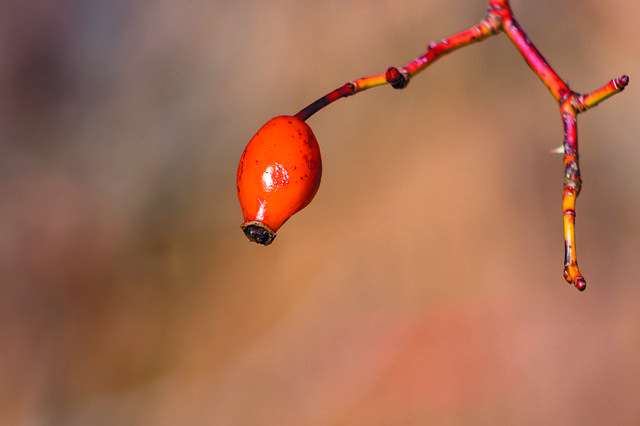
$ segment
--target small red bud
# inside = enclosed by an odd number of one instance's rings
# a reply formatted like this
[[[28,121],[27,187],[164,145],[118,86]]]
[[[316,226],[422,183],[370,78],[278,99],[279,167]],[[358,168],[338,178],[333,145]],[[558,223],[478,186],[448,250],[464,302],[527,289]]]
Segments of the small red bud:
[[[268,121],[254,136],[246,147],[241,157],[237,173],[237,187],[238,197],[242,210],[244,221],[242,228],[249,240],[265,245],[271,244],[278,230],[287,219],[310,203],[319,188],[322,171],[320,151],[317,141],[310,127],[303,121],[292,116],[279,116]]]

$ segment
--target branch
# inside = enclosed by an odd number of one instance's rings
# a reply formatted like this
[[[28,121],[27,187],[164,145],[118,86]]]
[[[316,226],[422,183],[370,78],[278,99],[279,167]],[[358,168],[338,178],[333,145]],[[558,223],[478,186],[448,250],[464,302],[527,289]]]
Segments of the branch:
[[[297,113],[295,117],[303,121],[307,119],[324,107],[341,98],[353,95],[373,87],[389,84],[396,89],[404,89],[413,77],[443,56],[465,46],[475,43],[502,32],[509,38],[532,70],[542,81],[558,103],[564,128],[564,139],[562,148],[556,151],[563,153],[565,170],[563,202],[565,250],[564,273],[565,280],[581,291],[586,288],[586,283],[577,266],[575,243],[575,201],[581,189],[581,182],[578,158],[577,115],[597,105],[604,100],[621,91],[629,84],[629,78],[625,75],[611,81],[603,87],[588,94],[580,94],[571,90],[568,85],[553,69],[531,41],[516,20],[508,0],[489,0],[488,12],[485,18],[476,25],[464,31],[435,43],[430,43],[425,53],[400,68],[390,67],[385,73],[362,78],[349,82],[319,99]]]
[[[436,43],[430,43],[425,54],[413,60],[401,68],[391,67],[384,73],[358,79],[350,82],[324,96],[297,113],[295,117],[304,121],[321,109],[340,98],[350,96],[370,88],[390,83],[394,89],[402,89],[406,87],[412,77],[426,68],[441,57],[455,50],[473,43],[481,41],[490,36],[498,33],[502,29],[497,14],[490,13],[478,25]]]

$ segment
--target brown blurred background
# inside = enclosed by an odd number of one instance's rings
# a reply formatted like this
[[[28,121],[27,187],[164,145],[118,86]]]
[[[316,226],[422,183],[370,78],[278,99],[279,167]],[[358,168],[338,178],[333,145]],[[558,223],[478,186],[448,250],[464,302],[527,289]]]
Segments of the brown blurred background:
[[[308,120],[322,146],[324,181],[312,205],[285,224],[274,244],[266,248],[248,242],[238,227],[242,221],[234,183],[239,154],[256,130],[272,116],[295,113],[320,96],[350,80],[402,65],[424,52],[426,44],[472,26],[485,16],[485,0],[260,1],[24,0],[0,4],[0,425],[418,425],[489,424],[640,425],[640,156],[637,84],[640,72],[639,3],[625,0],[512,1],[518,19],[548,60],[576,91],[589,92],[626,72],[632,80],[627,90],[579,117],[583,190],[577,205],[578,258],[589,287],[582,294],[562,280],[562,157],[548,152],[562,143],[562,127],[556,103],[503,34],[442,58],[401,92],[383,86],[337,102]]]

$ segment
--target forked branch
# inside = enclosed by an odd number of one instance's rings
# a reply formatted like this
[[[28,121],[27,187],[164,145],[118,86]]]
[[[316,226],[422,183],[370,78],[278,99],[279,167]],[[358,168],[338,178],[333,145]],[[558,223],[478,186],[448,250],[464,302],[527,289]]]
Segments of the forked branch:
[[[321,109],[340,98],[352,95],[373,87],[388,84],[397,89],[404,89],[413,77],[443,56],[460,48],[483,40],[490,36],[504,32],[521,54],[529,66],[545,85],[558,103],[564,128],[564,139],[562,148],[557,151],[563,153],[565,169],[563,203],[565,252],[564,275],[566,281],[582,291],[586,288],[586,282],[578,268],[576,257],[575,238],[575,202],[581,188],[577,132],[577,115],[595,106],[609,97],[623,90],[629,82],[629,78],[625,75],[611,81],[603,87],[588,94],[580,94],[570,89],[568,85],[553,69],[531,41],[516,20],[508,0],[489,0],[488,12],[485,18],[473,27],[435,43],[430,43],[425,53],[400,68],[391,67],[384,73],[354,80],[325,95],[299,112],[296,117],[304,121]]]

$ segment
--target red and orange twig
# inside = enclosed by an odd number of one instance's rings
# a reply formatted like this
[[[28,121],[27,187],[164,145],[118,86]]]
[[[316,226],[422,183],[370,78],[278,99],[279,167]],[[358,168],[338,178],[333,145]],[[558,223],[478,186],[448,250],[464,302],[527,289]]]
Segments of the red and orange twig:
[[[388,84],[397,89],[404,89],[412,77],[426,68],[441,57],[458,49],[500,33],[505,33],[522,55],[525,61],[546,86],[558,103],[564,128],[564,139],[562,149],[558,152],[563,152],[565,169],[563,204],[565,249],[564,276],[567,282],[574,285],[581,291],[586,288],[586,282],[578,268],[576,257],[575,238],[575,202],[581,188],[577,133],[577,115],[595,106],[609,97],[623,90],[629,82],[629,78],[625,75],[611,81],[603,87],[588,94],[580,94],[570,89],[568,85],[552,68],[530,40],[517,21],[508,0],[489,0],[488,12],[485,18],[473,27],[435,43],[430,43],[425,54],[413,60],[401,68],[391,67],[384,73],[354,80],[329,93],[300,111],[295,117],[304,121],[321,109],[340,98],[352,95],[373,87]]]

